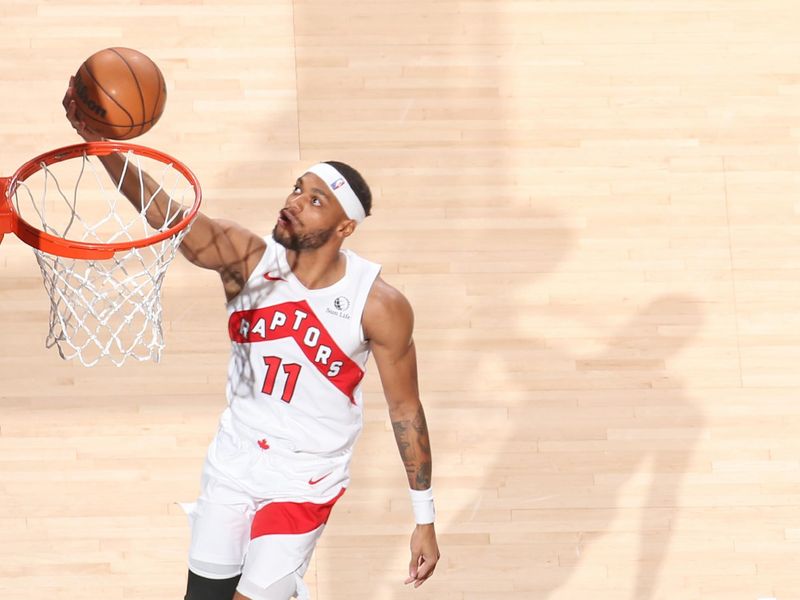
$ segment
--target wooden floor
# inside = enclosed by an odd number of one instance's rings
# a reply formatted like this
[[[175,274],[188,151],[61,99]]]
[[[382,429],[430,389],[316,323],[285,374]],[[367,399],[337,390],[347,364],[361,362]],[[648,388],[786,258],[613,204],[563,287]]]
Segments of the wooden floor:
[[[794,0],[409,0],[403,2],[306,0],[103,0],[4,0],[0,5],[0,174],[42,151],[76,141],[59,106],[69,75],[94,51],[114,44],[143,49],[162,66],[170,92],[163,120],[139,141],[178,156],[194,169],[204,184],[207,214],[243,221],[266,233],[298,172],[316,160],[343,159],[363,171],[376,193],[375,209],[350,246],[384,265],[384,277],[405,292],[415,306],[423,395],[432,429],[442,562],[435,578],[414,593],[403,586],[412,523],[404,478],[373,367],[366,382],[367,417],[354,465],[354,483],[335,511],[306,578],[315,600],[434,598],[438,600],[794,600],[800,597],[800,316],[800,5]],[[222,291],[213,274],[176,263],[165,282],[166,350],[162,363],[85,369],[44,348],[48,307],[32,252],[16,239],[5,238],[0,256],[0,598],[41,600],[163,600],[183,598],[188,525],[174,502],[195,498],[204,452],[224,403],[227,345]]]

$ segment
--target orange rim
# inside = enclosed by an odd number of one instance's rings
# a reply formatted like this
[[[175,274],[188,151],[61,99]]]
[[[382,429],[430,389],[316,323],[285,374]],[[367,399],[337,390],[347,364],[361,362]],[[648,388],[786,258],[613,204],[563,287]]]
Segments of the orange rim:
[[[69,258],[92,260],[102,260],[111,258],[118,252],[151,245],[173,236],[189,225],[195,217],[199,209],[202,195],[199,181],[188,167],[176,159],[162,152],[143,146],[121,142],[107,141],[103,142],[88,142],[64,147],[44,153],[28,161],[20,167],[12,177],[0,179],[0,242],[4,233],[14,233],[21,241],[43,252]],[[114,153],[128,151],[172,165],[179,172],[191,183],[195,191],[195,202],[180,221],[165,231],[137,240],[110,244],[81,242],[58,237],[47,233],[25,221],[14,209],[11,200],[19,184],[46,166],[84,155],[104,156]]]

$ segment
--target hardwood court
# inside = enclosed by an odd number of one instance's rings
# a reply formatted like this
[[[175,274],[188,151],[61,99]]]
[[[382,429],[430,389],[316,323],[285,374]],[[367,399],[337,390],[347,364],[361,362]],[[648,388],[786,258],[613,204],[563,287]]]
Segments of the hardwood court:
[[[800,593],[800,473],[799,234],[800,4],[786,0],[694,0],[350,2],[311,1],[45,2],[14,0],[0,4],[0,131],[0,170],[4,175],[38,152],[76,141],[59,107],[68,77],[88,54],[113,44],[143,49],[160,64],[170,95],[162,121],[140,141],[184,159],[204,182],[206,213],[242,221],[266,233],[299,170],[317,160],[344,159],[364,172],[376,195],[375,209],[350,246],[384,265],[384,278],[403,289],[415,306],[423,395],[432,431],[442,561],[434,578],[414,593],[403,588],[412,522],[404,477],[374,370],[367,375],[365,428],[353,467],[354,483],[334,512],[306,580],[316,600],[427,598],[442,600],[633,600],[797,598]],[[0,598],[158,600],[183,597],[188,526],[174,502],[194,499],[206,446],[223,406],[227,346],[223,297],[215,276],[176,262],[165,283],[166,347],[163,363],[84,369],[43,348],[48,312],[32,252],[11,237],[0,245]]]

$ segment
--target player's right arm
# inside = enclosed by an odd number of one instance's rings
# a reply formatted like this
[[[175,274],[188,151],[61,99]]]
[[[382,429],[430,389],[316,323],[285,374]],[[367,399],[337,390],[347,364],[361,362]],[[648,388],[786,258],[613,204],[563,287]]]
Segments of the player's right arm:
[[[199,212],[189,231],[181,243],[180,250],[191,263],[203,268],[214,270],[220,274],[228,299],[232,298],[239,293],[263,254],[266,244],[260,236],[233,222],[211,218]],[[121,192],[138,210],[142,210],[142,198],[153,199],[147,208],[146,217],[150,225],[156,229],[171,225],[181,219],[184,208],[169,200],[168,195],[159,189],[159,185],[145,172],[140,173],[135,165],[129,163],[120,187]],[[99,141],[104,139],[88,128],[78,115],[71,79],[63,102],[69,121],[81,137],[87,141]],[[120,153],[99,157],[115,185],[119,185],[124,169],[125,159]],[[140,185],[144,187],[143,195]]]

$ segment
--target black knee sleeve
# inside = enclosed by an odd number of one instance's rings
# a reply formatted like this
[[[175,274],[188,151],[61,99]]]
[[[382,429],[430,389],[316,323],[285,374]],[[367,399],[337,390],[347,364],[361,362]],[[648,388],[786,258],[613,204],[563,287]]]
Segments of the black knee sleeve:
[[[227,579],[211,579],[203,577],[194,573],[190,570],[188,574],[187,591],[184,600],[232,600],[241,575]]]

